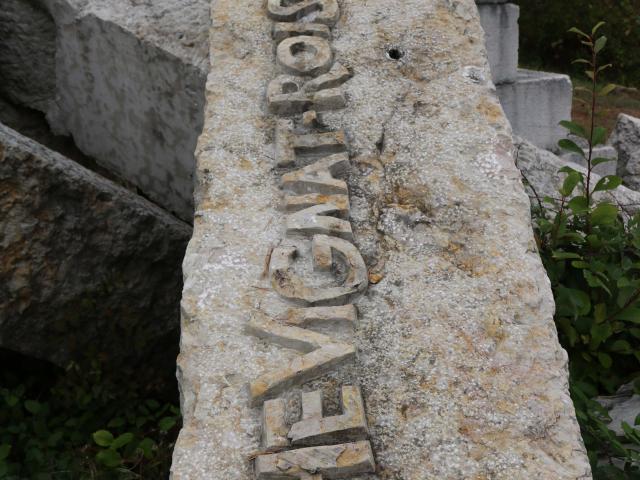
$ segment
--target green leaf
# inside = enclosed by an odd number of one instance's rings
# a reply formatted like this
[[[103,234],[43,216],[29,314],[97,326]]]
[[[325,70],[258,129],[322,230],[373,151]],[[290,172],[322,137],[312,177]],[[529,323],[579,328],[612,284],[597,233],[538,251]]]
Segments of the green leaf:
[[[126,423],[124,418],[118,417],[111,419],[107,425],[107,427],[112,428],[117,428],[122,427]]]
[[[608,84],[600,90],[599,95],[602,96],[606,96],[618,87],[614,84]]]
[[[588,135],[585,129],[580,125],[575,122],[565,120],[558,123],[575,135],[585,139],[587,139]]]
[[[622,179],[615,175],[608,175],[601,178],[597,183],[595,187],[593,192],[612,190],[616,188],[622,184]]]
[[[568,174],[563,183],[563,186],[559,189],[559,193],[564,197],[570,197],[578,183],[581,181],[582,177],[580,173],[574,171]]]
[[[31,400],[28,400],[24,402],[24,406],[27,411],[35,415],[39,413],[42,409],[42,405],[39,402]]]
[[[598,352],[597,356],[600,363],[605,369],[609,369],[612,365],[612,360],[611,356],[603,352]]]
[[[559,147],[560,147],[565,150],[580,154],[583,157],[585,157],[585,154],[582,148],[579,147],[576,143],[571,140],[567,139],[561,139],[558,143]]]
[[[161,431],[166,432],[170,430],[176,423],[176,418],[174,417],[164,417],[159,421],[158,426]]]
[[[637,324],[640,324],[640,308],[629,308],[624,311],[614,316],[616,320],[622,320]]]
[[[605,64],[607,65],[600,66],[597,70],[598,74],[599,73],[607,69],[612,67],[612,64]]]
[[[600,164],[613,161],[617,161],[617,159],[613,158],[609,158],[597,157],[599,158],[592,159],[591,165],[594,166],[594,167]]]
[[[581,290],[568,288],[561,285],[556,289],[558,314],[564,316],[574,316],[587,315],[591,309],[591,304],[589,296]]]
[[[134,434],[129,432],[123,434],[119,436],[114,440],[113,441],[110,446],[111,448],[116,450],[130,443],[134,438]]]
[[[606,140],[606,129],[602,127],[595,127],[592,141],[592,145],[595,146],[602,144],[604,144]]]
[[[554,259],[560,260],[567,259],[582,259],[582,256],[576,253],[571,252],[555,251],[554,251],[552,255]]]
[[[586,70],[584,73],[589,79],[594,80],[594,71],[590,70]]]
[[[591,214],[591,221],[593,225],[605,225],[613,223],[616,221],[618,213],[618,208],[611,204],[605,203],[601,203],[595,208]]]
[[[11,394],[9,394],[5,399],[7,404],[9,407],[13,407],[17,405],[19,401],[19,397]]]
[[[143,454],[146,459],[151,459],[153,456],[153,448],[155,447],[155,443],[152,439],[148,438],[144,438],[138,445],[137,448],[141,450]]]
[[[573,27],[569,29],[568,32],[575,33],[588,39],[591,37],[576,27]]]
[[[602,26],[606,24],[606,23],[607,22],[601,21],[594,26],[591,33],[593,34],[591,35],[595,35],[595,34]]]
[[[607,40],[606,36],[601,36],[595,41],[594,50],[596,54],[600,52],[605,46],[607,42]]]
[[[96,444],[103,447],[109,447],[113,442],[114,438],[112,434],[108,431],[104,430],[100,430],[93,433],[93,438]]]
[[[610,351],[621,354],[629,354],[633,353],[633,351],[630,344],[625,340],[615,340],[617,341],[613,342],[609,348]]]
[[[96,456],[96,460],[106,466],[110,468],[114,468],[120,466],[122,462],[122,458],[118,452],[112,449],[101,450]]]
[[[576,214],[583,213],[588,210],[588,202],[586,197],[582,195],[578,196],[574,196],[568,203],[568,207]]]
[[[12,447],[8,444],[4,444],[0,445],[0,461],[2,461],[6,459],[9,455]]]
[[[591,346],[594,350],[597,349],[600,344],[607,339],[613,334],[611,327],[608,323],[600,323],[592,326],[590,333],[592,338],[591,339]]]
[[[602,303],[595,305],[594,310],[594,316],[596,323],[600,323],[605,320],[607,313],[607,309],[606,304]]]
[[[579,58],[574,60],[570,63],[575,64],[584,64],[591,65],[591,62],[588,60],[581,58]]]

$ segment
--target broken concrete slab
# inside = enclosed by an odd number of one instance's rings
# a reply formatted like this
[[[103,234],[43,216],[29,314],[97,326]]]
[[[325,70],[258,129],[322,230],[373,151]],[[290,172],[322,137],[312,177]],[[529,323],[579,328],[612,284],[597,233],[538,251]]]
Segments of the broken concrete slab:
[[[640,190],[640,119],[624,114],[620,114],[615,127],[609,139],[608,144],[615,148],[618,153],[618,169],[617,173],[623,180],[625,185],[635,190]]]
[[[182,282],[180,267],[183,253],[191,232],[190,227],[142,198],[0,124],[0,238],[1,252],[0,272],[0,346],[65,366],[69,360],[94,352],[106,359],[139,358],[156,348],[156,344],[175,332],[179,316],[178,305]]]
[[[523,69],[519,69],[517,82],[497,85],[497,92],[502,106],[515,134],[525,138],[537,146],[553,151],[557,151],[557,142],[566,135],[566,131],[559,125],[560,120],[571,120],[572,98],[572,85],[569,77],[565,75]]]
[[[485,32],[486,46],[494,84],[513,82],[517,81],[518,73],[519,29],[518,22],[520,9],[516,4],[502,2],[477,2],[482,26]]]
[[[587,479],[591,473],[568,391],[567,355],[559,345],[553,319],[553,296],[533,239],[528,202],[514,161],[510,129],[493,90],[477,8],[473,1],[413,0],[342,0],[340,21],[323,20],[331,29],[333,56],[354,74],[339,88],[347,103],[307,117],[303,109],[268,110],[267,87],[283,70],[277,66],[272,36],[273,21],[266,14],[272,6],[305,10],[301,16],[318,15],[317,8],[339,5],[331,0],[258,4],[252,0],[219,0],[214,3],[211,42],[212,67],[207,84],[207,112],[198,150],[195,232],[185,257],[181,352],[178,362],[184,425],[173,453],[173,480],[283,478],[340,478],[333,468],[344,451],[343,466],[363,466],[361,479],[498,478]],[[298,140],[308,133],[343,132],[347,151],[345,189],[323,193],[349,195],[354,248],[363,259],[371,281],[356,298],[338,298],[342,289],[319,299],[343,306],[353,299],[359,313],[355,331],[340,339],[358,352],[317,375],[307,375],[319,359],[281,345],[295,335],[251,335],[244,329],[253,317],[286,318],[292,303],[278,293],[292,290],[294,276],[277,274],[289,268],[308,289],[344,288],[345,265],[317,259],[310,240],[287,237],[281,187],[284,176],[315,161],[292,148],[283,131]],[[276,396],[299,413],[301,394],[321,390],[331,417],[338,409],[339,391],[345,384],[360,387],[371,437],[356,442],[371,446],[376,465],[360,461],[353,444],[296,449],[270,454],[262,451],[263,398],[250,395],[258,377],[274,378],[290,381]],[[297,93],[308,79],[300,75],[297,82],[282,84],[281,94]],[[275,438],[283,423],[268,421],[269,437]],[[293,413],[285,419],[287,427],[301,420]],[[299,299],[313,307],[316,296]],[[298,54],[313,57],[313,51],[302,49]],[[324,268],[313,270],[313,259]],[[331,152],[314,152],[322,158]]]

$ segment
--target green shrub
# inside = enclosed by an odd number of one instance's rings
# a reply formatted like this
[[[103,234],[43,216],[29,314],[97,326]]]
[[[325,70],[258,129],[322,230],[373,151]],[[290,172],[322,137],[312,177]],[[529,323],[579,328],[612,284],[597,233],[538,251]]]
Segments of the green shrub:
[[[590,50],[587,58],[575,60],[574,64],[583,67],[590,84],[583,99],[590,107],[590,124],[582,125],[568,121],[560,123],[588,146],[585,150],[568,138],[558,142],[561,148],[584,156],[588,167],[586,175],[570,167],[561,168],[566,176],[557,198],[538,198],[534,208],[535,230],[541,256],[551,281],[556,303],[555,319],[562,345],[569,352],[571,391],[582,433],[596,479],[640,478],[640,429],[624,423],[625,438],[619,438],[606,426],[610,420],[606,411],[593,399],[600,395],[613,393],[622,385],[638,378],[640,371],[640,214],[630,215],[616,202],[602,198],[603,193],[614,191],[622,182],[618,176],[605,176],[596,182],[592,174],[594,166],[611,160],[593,157],[593,148],[606,142],[606,130],[593,124],[599,98],[612,91],[613,85],[599,86],[599,78],[610,66],[599,61],[608,39],[598,34],[601,22],[588,34],[575,28],[571,29]]]
[[[63,372],[42,364],[28,365],[24,368],[15,368],[18,362],[12,356],[10,365],[5,364],[6,370],[0,372],[0,478],[15,480],[22,479],[53,480],[100,479],[167,478],[173,445],[180,425],[180,410],[172,403],[162,399],[163,395],[147,388],[145,377],[120,370],[105,375],[106,366],[94,360],[82,366],[73,363]]]
[[[624,85],[640,87],[640,55],[638,51],[640,44],[640,0],[601,0],[597,1],[577,0],[514,0],[521,6],[520,29],[520,60],[523,65],[536,68],[542,68],[565,73],[580,74],[578,67],[569,67],[575,51],[574,44],[566,36],[567,30],[575,24],[575,18],[579,17],[583,27],[595,24],[600,18],[607,18],[607,25],[603,31],[609,34],[615,34],[611,39],[607,50],[602,57],[604,63],[612,63],[614,58],[617,68],[611,79]]]

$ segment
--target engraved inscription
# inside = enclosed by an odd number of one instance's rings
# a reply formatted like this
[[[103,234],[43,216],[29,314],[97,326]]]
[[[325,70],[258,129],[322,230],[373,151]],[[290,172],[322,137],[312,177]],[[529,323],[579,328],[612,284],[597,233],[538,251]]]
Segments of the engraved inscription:
[[[340,14],[337,0],[300,0],[296,1],[286,0],[268,0],[267,8],[269,17],[277,21],[294,22],[303,19],[306,15],[315,14],[314,21],[331,26],[337,22]]]
[[[367,290],[369,279],[366,264],[356,246],[351,223],[348,185],[344,179],[350,167],[348,148],[344,131],[327,131],[318,112],[346,108],[346,97],[342,89],[353,75],[348,67],[335,60],[331,45],[332,33],[330,29],[339,20],[338,0],[267,0],[267,15],[276,22],[271,33],[275,43],[275,59],[282,73],[272,80],[267,87],[267,104],[269,112],[275,116],[274,162],[278,169],[288,169],[281,176],[286,234],[296,245],[284,243],[272,249],[268,261],[271,286],[282,299],[305,308],[290,308],[273,320],[258,312],[244,327],[247,333],[271,344],[301,352],[253,380],[249,386],[252,406],[263,406],[261,447],[266,454],[257,455],[254,465],[257,480],[301,479],[316,480],[346,478],[376,471],[370,443],[363,398],[359,387],[341,386],[341,413],[331,416],[323,416],[322,390],[301,393],[302,413],[300,420],[289,426],[286,422],[286,402],[277,396],[329,373],[355,358],[357,348],[347,340],[337,341],[330,336],[304,328],[325,324],[341,324],[356,329],[357,311],[353,302]],[[327,285],[306,278],[293,260],[307,250],[299,244],[311,238],[311,253],[314,270],[328,273],[335,281]]]
[[[302,445],[307,446],[332,443],[338,441],[366,439],[368,435],[368,431],[362,396],[359,388],[352,386],[343,386],[341,396],[341,403],[344,414],[328,417],[322,417],[322,392],[318,391],[304,394],[307,398],[303,397],[303,419],[292,426],[288,436],[294,446]],[[309,415],[305,415],[305,408],[309,408],[311,405],[311,411]]]
[[[314,478],[310,475],[319,475],[325,479],[336,479],[347,478],[351,476],[375,471],[375,464],[370,443],[365,441],[335,445],[311,447],[258,457],[255,464],[256,476],[258,480],[292,479]]]
[[[304,76],[309,75],[314,76],[329,71],[333,63],[333,55],[329,41],[326,38],[303,35],[288,38],[279,43],[276,52],[278,64],[283,67],[286,72],[295,75]]]

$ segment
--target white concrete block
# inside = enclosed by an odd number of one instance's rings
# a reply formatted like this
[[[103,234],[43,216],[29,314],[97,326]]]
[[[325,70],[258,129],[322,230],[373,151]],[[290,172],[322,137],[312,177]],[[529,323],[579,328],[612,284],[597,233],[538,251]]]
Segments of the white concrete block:
[[[46,116],[54,133],[71,135],[80,149],[104,167],[135,185],[148,198],[185,220],[191,220],[194,160],[193,154],[201,127],[204,104],[204,93],[208,63],[206,54],[209,22],[209,2],[202,0],[161,0],[132,6],[129,1],[45,0],[57,26],[56,63],[56,98]]]
[[[510,122],[514,133],[528,140],[540,148],[556,151],[558,141],[566,136],[566,130],[559,126],[559,121],[571,119],[572,101],[572,86],[570,78],[566,75],[519,69],[517,82],[497,85],[497,92],[506,115]]]
[[[519,12],[519,6],[510,3],[484,2],[478,5],[478,7],[482,26],[485,32],[485,40],[494,84],[516,81],[517,77],[519,38],[519,28],[518,24]]]

